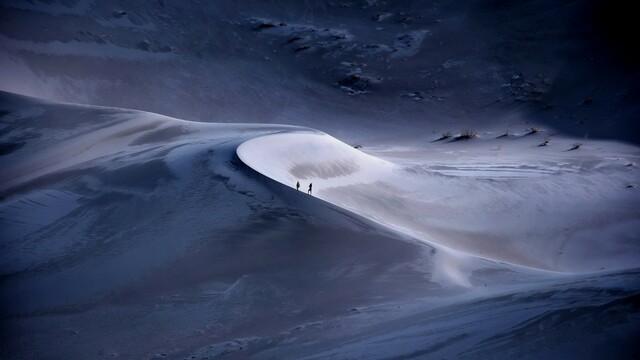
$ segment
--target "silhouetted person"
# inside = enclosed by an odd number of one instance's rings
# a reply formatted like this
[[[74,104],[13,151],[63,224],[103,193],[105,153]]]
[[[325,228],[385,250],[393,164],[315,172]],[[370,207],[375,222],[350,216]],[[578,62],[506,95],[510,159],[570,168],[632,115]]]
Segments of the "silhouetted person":
[[[308,194],[311,195],[312,193],[312,183],[310,183],[309,186],[308,190]]]
[[[298,180],[296,184],[296,189],[299,191],[300,184]]]

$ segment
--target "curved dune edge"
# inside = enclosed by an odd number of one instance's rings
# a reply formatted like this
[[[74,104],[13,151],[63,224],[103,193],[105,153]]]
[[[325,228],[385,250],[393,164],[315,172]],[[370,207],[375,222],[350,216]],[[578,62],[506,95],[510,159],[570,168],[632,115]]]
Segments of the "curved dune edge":
[[[393,179],[394,173],[401,170],[396,164],[377,158],[354,148],[325,133],[317,132],[313,133],[293,131],[289,132],[259,136],[246,141],[239,145],[236,151],[237,156],[245,165],[271,180],[295,188],[296,182],[300,182],[300,196],[307,196],[308,184],[313,182],[312,194],[316,198],[409,236],[438,249],[431,258],[432,264],[431,280],[445,286],[452,286],[472,287],[470,278],[474,270],[496,266],[486,262],[495,260],[471,255],[416,236],[411,231],[394,225],[385,218],[372,216],[356,203],[336,201],[332,196],[333,190],[352,186],[363,188]],[[518,268],[518,264],[509,264]],[[525,268],[521,270],[534,270]]]
[[[542,270],[576,273],[637,267],[640,254],[634,241],[640,222],[632,211],[621,215],[621,210],[632,208],[637,193],[627,191],[622,194],[616,188],[616,178],[595,166],[591,172],[572,173],[550,176],[539,173],[534,181],[480,181],[472,176],[444,176],[429,169],[432,154],[418,151],[413,154],[417,160],[429,156],[429,160],[413,166],[401,165],[372,156],[350,146],[327,134],[308,128],[269,124],[214,124],[185,121],[155,114],[107,108],[96,108],[111,115],[105,118],[92,116],[70,128],[68,123],[37,117],[21,122],[24,131],[41,126],[57,128],[62,136],[55,147],[33,141],[24,149],[0,159],[8,170],[0,181],[0,191],[33,182],[45,175],[94,166],[115,170],[126,162],[142,162],[161,158],[175,175],[187,178],[193,174],[188,161],[190,155],[212,148],[230,158],[237,156],[246,165],[270,179],[292,187],[300,180],[302,193],[313,182],[313,196],[346,210],[439,248],[461,259],[473,254],[479,260],[489,260]],[[465,172],[467,168],[483,169],[475,163],[469,162],[460,166],[447,164],[452,172]],[[523,163],[532,159],[530,151],[516,154]],[[475,153],[480,141],[463,145]],[[455,269],[466,268],[466,261],[456,261]],[[568,161],[573,154],[559,156],[561,162]],[[477,158],[490,164],[495,158]]]
[[[534,188],[528,183],[505,186],[499,184],[490,186],[470,179],[446,178],[428,173],[410,174],[401,166],[364,153],[324,133],[303,133],[294,131],[255,137],[241,144],[236,151],[241,161],[257,172],[277,182],[293,187],[300,180],[300,191],[306,192],[309,183],[313,183],[313,196],[417,239],[450,254],[446,263],[450,273],[468,271],[471,258],[508,264],[530,270],[558,273],[584,273],[638,267],[636,252],[624,253],[629,244],[610,245],[602,238],[631,235],[637,224],[633,221],[611,219],[612,224],[593,234],[576,227],[573,238],[558,238],[553,234],[566,225],[559,222],[556,214],[568,213],[573,205],[570,200],[582,194],[565,194],[564,183],[558,185],[557,181],[574,181],[569,178],[549,177],[549,184],[538,180]],[[549,193],[548,197],[535,200],[514,198],[513,192],[525,186],[531,187],[533,191],[539,191],[536,186]],[[536,200],[552,209],[525,222],[519,221],[521,212],[540,208]],[[502,204],[502,208],[486,210],[487,205]],[[566,197],[564,208],[555,208],[555,202],[562,204]],[[464,276],[457,275],[459,284],[464,284]],[[577,223],[587,215],[576,214]],[[469,193],[477,194],[470,199]]]
[[[393,164],[360,151],[325,133],[312,133],[288,132],[261,136],[246,141],[239,146],[236,151],[238,156],[245,164],[261,174],[285,185],[292,186],[300,180],[302,190],[306,191],[309,183],[317,183],[313,194],[322,199],[324,190],[336,187],[357,184],[365,184],[386,179],[397,166]],[[268,150],[256,151],[268,147]]]
[[[292,187],[300,180],[302,196],[307,192],[309,183],[314,183],[313,196],[327,202],[423,242],[440,250],[434,258],[433,280],[442,284],[453,284],[467,287],[471,286],[469,278],[473,270],[489,266],[485,261],[504,263],[522,270],[543,270],[488,257],[484,257],[449,247],[440,243],[431,241],[406,228],[396,226],[384,217],[371,215],[357,204],[337,201],[332,194],[333,190],[353,186],[364,188],[382,183],[393,181],[395,174],[401,170],[398,165],[365,153],[352,147],[325,133],[312,133],[291,132],[285,133],[264,135],[243,142],[236,150],[237,155],[245,165],[273,181]],[[381,206],[384,206],[384,199],[381,199]]]

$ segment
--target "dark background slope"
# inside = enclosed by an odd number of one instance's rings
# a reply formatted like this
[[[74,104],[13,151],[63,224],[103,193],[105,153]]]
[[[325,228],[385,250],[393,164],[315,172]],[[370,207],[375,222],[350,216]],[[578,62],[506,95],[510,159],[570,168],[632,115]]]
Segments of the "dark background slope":
[[[472,127],[479,130],[518,130],[532,125],[548,127],[576,137],[609,138],[637,142],[639,103],[638,59],[630,39],[634,22],[628,6],[597,1],[349,1],[125,1],[61,1],[1,1],[0,15],[0,89],[57,100],[141,109],[192,120],[223,122],[280,122],[313,126],[351,140],[355,129],[375,136],[384,129],[387,135],[428,137],[434,132]]]

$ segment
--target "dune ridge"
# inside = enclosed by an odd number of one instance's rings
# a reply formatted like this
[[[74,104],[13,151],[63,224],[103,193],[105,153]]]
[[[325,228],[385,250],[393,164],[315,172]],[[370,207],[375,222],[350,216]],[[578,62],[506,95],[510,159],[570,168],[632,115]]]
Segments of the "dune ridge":
[[[574,273],[637,267],[640,254],[634,234],[640,223],[627,194],[607,189],[613,177],[597,165],[586,171],[559,170],[558,163],[572,159],[554,159],[557,163],[544,162],[539,166],[519,169],[511,164],[502,167],[495,165],[497,182],[484,179],[487,168],[472,161],[448,166],[448,174],[432,170],[429,155],[417,149],[405,152],[397,163],[367,154],[326,134],[316,133],[299,133],[291,132],[256,137],[241,144],[236,151],[240,159],[255,170],[276,181],[291,186],[298,181],[302,182],[302,191],[306,192],[308,183],[313,182],[315,196],[444,250],[472,255],[480,258],[538,269]],[[521,152],[522,162],[540,161],[537,154]],[[620,209],[629,209],[629,214],[621,214]],[[416,163],[424,168],[416,172]],[[604,193],[608,196],[595,196],[591,194]],[[408,158],[412,161],[408,164],[401,163]],[[476,162],[487,161],[478,156]],[[559,214],[565,217],[561,220],[556,219]],[[501,179],[500,171],[507,174]]]
[[[615,186],[631,179],[636,169],[593,159],[592,152],[607,153],[586,145],[582,152],[529,158],[526,168],[482,149],[494,145],[493,139],[428,147],[368,147],[363,152],[315,129],[282,125],[196,123],[133,110],[54,103],[0,92],[1,143],[0,250],[0,314],[5,332],[0,358],[132,358],[175,357],[280,358],[284,359],[365,357],[375,359],[419,354],[451,358],[475,358],[505,350],[557,358],[568,351],[583,356],[585,338],[595,348],[611,346],[610,334],[620,334],[611,354],[630,354],[637,329],[637,270],[634,266],[634,233],[616,237],[634,229],[637,216],[630,204],[636,200],[634,191],[621,194]],[[497,235],[514,229],[489,221],[516,211],[525,203],[535,212],[538,204],[568,210],[562,203],[584,205],[585,211],[568,216],[569,220],[589,219],[590,212],[603,219],[590,225],[612,239],[596,262],[618,261],[619,267],[540,271],[578,259],[570,241],[562,246],[569,257],[545,263],[539,247],[524,248]],[[610,154],[601,158],[635,159],[629,149],[601,144]],[[547,223],[542,235],[553,234],[557,212],[544,212]],[[565,189],[570,182],[576,189],[560,199],[555,188]],[[515,224],[516,235],[535,230],[521,222]],[[313,197],[305,194],[307,182],[314,182]],[[544,191],[549,195],[536,200],[526,195]],[[295,179],[303,177],[301,193],[294,190]],[[468,191],[477,191],[478,201],[469,201]],[[603,326],[603,331],[586,326],[595,321]],[[570,230],[577,234],[582,223],[576,222]],[[553,328],[553,339],[544,335]],[[486,222],[496,229],[488,233]],[[597,201],[600,209],[588,208]]]

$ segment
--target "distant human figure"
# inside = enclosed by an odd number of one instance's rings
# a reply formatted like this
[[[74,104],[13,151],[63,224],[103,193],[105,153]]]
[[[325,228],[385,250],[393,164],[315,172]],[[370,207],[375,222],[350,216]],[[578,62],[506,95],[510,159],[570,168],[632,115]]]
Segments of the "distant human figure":
[[[308,194],[311,195],[312,193],[312,183],[310,183],[308,189]]]
[[[300,184],[298,180],[296,184],[296,189],[299,191]]]

